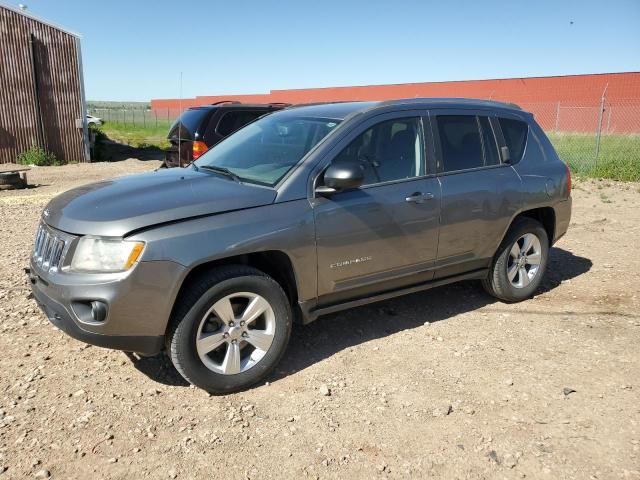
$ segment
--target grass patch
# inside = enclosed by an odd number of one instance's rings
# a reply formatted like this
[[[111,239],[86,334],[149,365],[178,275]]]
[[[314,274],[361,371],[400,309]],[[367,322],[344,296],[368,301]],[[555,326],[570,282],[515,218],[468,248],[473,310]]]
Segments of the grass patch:
[[[162,149],[168,148],[170,144],[166,137],[169,129],[169,125],[140,125],[128,123],[113,122],[107,121],[99,128],[109,138],[117,142],[137,148],[154,147]]]
[[[556,133],[548,133],[549,138],[553,144],[561,159],[567,162],[573,172],[579,175],[596,178],[603,178],[626,181],[640,181],[640,135],[602,135],[598,156],[596,158],[596,135]]]

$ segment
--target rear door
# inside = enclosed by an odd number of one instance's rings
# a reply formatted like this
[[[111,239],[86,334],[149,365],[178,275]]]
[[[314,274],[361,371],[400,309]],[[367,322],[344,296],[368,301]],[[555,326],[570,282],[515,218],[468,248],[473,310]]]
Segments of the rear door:
[[[432,279],[437,249],[440,190],[437,178],[427,172],[425,141],[423,129],[423,111],[407,111],[381,115],[371,119],[342,141],[332,162],[359,161],[365,173],[365,184],[359,189],[336,193],[328,197],[316,197],[313,201],[317,240],[319,303],[328,304]]]
[[[447,276],[486,267],[493,256],[510,220],[519,208],[521,185],[520,177],[511,166],[502,162],[500,157],[493,115],[488,111],[442,109],[430,111],[430,118],[437,155],[437,169],[442,191],[440,236],[437,260],[436,279]]]

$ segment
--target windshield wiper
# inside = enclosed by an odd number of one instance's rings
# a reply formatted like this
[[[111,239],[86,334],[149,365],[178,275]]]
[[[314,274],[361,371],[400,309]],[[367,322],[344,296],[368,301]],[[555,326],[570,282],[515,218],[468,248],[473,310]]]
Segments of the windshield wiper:
[[[218,166],[207,165],[203,165],[198,168],[212,171],[226,176],[232,179],[238,183],[242,183],[240,177],[227,168]]]

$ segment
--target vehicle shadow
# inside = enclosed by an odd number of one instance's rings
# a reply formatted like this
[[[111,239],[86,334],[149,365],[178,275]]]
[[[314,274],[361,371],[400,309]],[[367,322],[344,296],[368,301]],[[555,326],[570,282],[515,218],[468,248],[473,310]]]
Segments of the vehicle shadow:
[[[157,147],[153,146],[135,147],[121,143],[109,139],[104,141],[100,148],[97,160],[113,162],[121,161],[133,158],[144,161],[151,160],[164,160],[164,151]]]
[[[325,316],[306,326],[294,325],[288,349],[276,370],[266,381],[272,382],[302,370],[347,348],[405,330],[419,327],[425,324],[438,322],[459,314],[475,310],[498,301],[485,293],[477,281],[466,281],[388,300]],[[589,271],[592,266],[592,261],[560,248],[552,248],[550,254],[549,268],[538,294],[543,294],[557,287],[561,282],[575,278]],[[131,358],[136,369],[158,382],[169,385],[183,386],[187,385],[165,354],[147,358]]]

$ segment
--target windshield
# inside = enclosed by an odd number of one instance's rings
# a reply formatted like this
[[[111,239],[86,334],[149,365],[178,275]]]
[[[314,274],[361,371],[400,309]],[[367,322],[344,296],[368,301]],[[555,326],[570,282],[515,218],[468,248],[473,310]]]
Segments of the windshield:
[[[272,114],[256,121],[239,130],[211,149],[194,163],[198,168],[219,167],[226,169],[242,181],[274,186],[317,144],[338,125],[339,120],[322,118],[297,117],[292,115]]]

